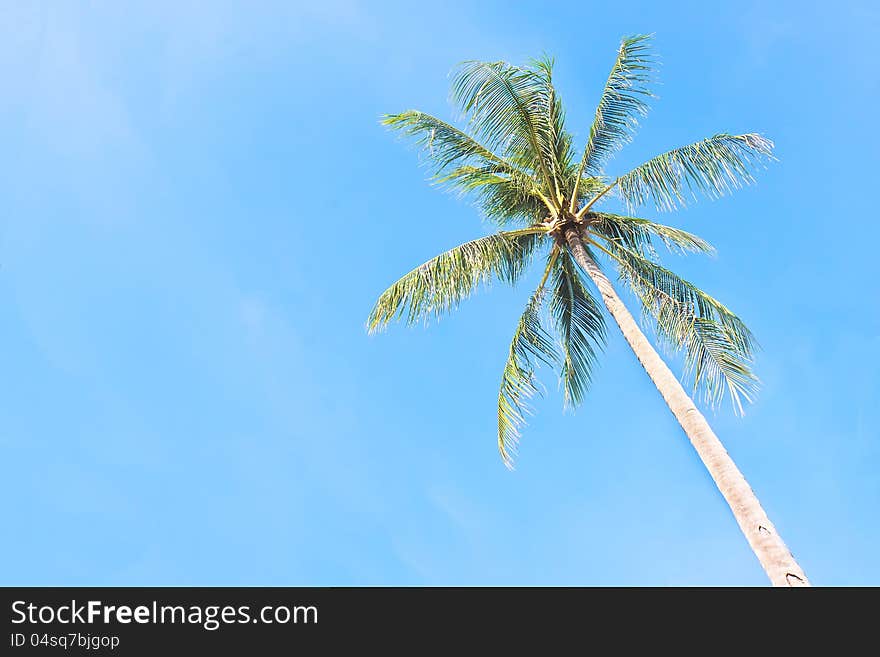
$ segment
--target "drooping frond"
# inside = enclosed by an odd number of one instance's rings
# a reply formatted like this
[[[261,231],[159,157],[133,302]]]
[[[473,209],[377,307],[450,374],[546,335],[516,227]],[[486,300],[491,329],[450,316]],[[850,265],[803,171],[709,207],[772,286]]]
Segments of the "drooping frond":
[[[607,213],[589,213],[587,218],[589,222],[589,231],[607,239],[615,241],[619,244],[640,254],[653,253],[652,237],[659,238],[670,251],[679,253],[698,252],[714,254],[715,250],[713,246],[698,236],[680,229],[640,218]]]
[[[501,148],[508,158],[534,172],[547,190],[553,188],[550,164],[553,150],[553,136],[546,109],[550,103],[547,86],[543,77],[533,71],[517,67],[504,62],[489,62],[469,61],[463,63],[454,77],[452,88],[453,99],[470,115],[470,123],[477,135],[486,141],[491,148]]]
[[[564,250],[558,258],[552,272],[552,294],[549,304],[561,344],[561,370],[560,375],[566,406],[576,406],[581,402],[589,386],[599,350],[605,343],[605,323],[600,307],[584,282],[569,250]]]
[[[694,393],[701,389],[708,404],[718,405],[727,390],[737,411],[742,414],[742,398],[750,402],[760,382],[750,369],[755,344],[753,336],[742,320],[717,300],[668,270],[644,258],[634,251],[610,241],[604,251],[615,259],[622,278],[627,281],[641,302],[645,313],[654,319],[658,335],[671,349],[684,349],[686,370],[694,379]]]
[[[380,330],[394,319],[403,318],[410,324],[433,315],[438,315],[456,306],[480,284],[494,277],[509,283],[515,282],[529,264],[531,255],[546,229],[538,227],[493,234],[458,246],[426,262],[397,281],[380,296],[367,321],[368,331],[373,332]]]
[[[535,379],[535,368],[539,361],[551,366],[559,359],[552,337],[544,328],[541,321],[541,308],[545,295],[545,284],[560,252],[559,246],[554,246],[541,282],[530,298],[515,331],[502,377],[498,399],[498,448],[505,465],[511,468],[520,434],[520,428],[525,422],[524,416],[529,410],[526,401],[539,391]]]
[[[651,80],[654,62],[650,54],[650,35],[637,35],[622,39],[617,56],[601,96],[590,131],[583,158],[584,170],[594,175],[598,175],[607,158],[631,139],[638,122],[638,117],[646,114],[648,110],[647,99],[652,96],[647,87]]]
[[[695,199],[698,192],[714,198],[753,182],[752,171],[772,158],[773,143],[760,135],[752,133],[740,135],[719,134],[704,140],[661,154],[620,177],[618,185],[619,193],[630,208],[638,207],[652,199],[658,210],[672,210],[686,203],[685,194],[689,193]]]
[[[760,383],[751,369],[751,357],[743,355],[739,350],[730,347],[738,339],[732,328],[719,321],[697,317],[690,332],[686,336],[687,343],[685,347],[688,371],[694,378],[694,391],[702,387],[704,394],[704,400],[716,407],[724,397],[725,388],[729,394],[735,410],[739,415],[743,414],[743,401],[752,402]]]

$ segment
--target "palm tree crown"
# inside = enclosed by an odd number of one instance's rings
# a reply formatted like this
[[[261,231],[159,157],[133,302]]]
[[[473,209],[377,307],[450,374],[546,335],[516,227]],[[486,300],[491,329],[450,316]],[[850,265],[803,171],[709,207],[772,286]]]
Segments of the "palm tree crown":
[[[464,62],[454,76],[451,95],[469,119],[465,130],[415,110],[385,116],[382,123],[413,138],[425,151],[436,181],[462,193],[474,195],[486,216],[501,228],[499,232],[461,245],[426,262],[397,281],[380,296],[368,319],[368,330],[376,332],[398,317],[412,323],[452,309],[482,283],[494,278],[515,284],[535,257],[544,258],[543,275],[515,329],[502,377],[498,401],[498,446],[504,462],[510,465],[529,400],[537,391],[534,371],[539,362],[558,368],[566,405],[576,405],[584,398],[605,334],[605,319],[570,242],[579,239],[590,258],[601,252],[640,301],[645,319],[651,321],[662,344],[684,352],[687,372],[708,403],[717,404],[727,392],[738,412],[752,398],[758,382],[751,369],[754,340],[745,324],[723,304],[658,263],[655,242],[677,252],[712,252],[712,247],[699,237],[682,230],[631,215],[640,207],[651,203],[659,210],[673,210],[698,193],[714,198],[752,181],[752,171],[772,157],[772,142],[757,134],[720,134],[662,154],[624,174],[606,175],[609,157],[631,139],[639,116],[646,114],[653,61],[647,35],[623,39],[582,150],[576,150],[552,76],[553,60],[539,59],[522,68],[503,62]],[[615,196],[627,206],[626,215],[600,211],[602,203]]]

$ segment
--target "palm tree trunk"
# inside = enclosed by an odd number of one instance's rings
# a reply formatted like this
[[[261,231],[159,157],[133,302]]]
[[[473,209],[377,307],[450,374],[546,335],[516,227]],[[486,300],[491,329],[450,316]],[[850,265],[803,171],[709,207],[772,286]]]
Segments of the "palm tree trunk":
[[[611,283],[587,251],[576,228],[568,228],[565,232],[565,239],[579,265],[584,269],[599,289],[606,307],[618,324],[625,338],[687,435],[731,509],[741,529],[774,586],[810,586],[809,581],[767,516],[755,494],[720,441],[679,382],[647,339],[630,313],[617,295]]]

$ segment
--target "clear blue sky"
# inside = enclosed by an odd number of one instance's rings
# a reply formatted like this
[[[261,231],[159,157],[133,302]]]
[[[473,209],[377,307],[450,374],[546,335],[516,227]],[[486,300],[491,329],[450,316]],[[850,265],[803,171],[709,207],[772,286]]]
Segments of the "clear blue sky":
[[[669,148],[718,132],[760,131],[776,141],[779,160],[746,191],[660,218],[705,236],[719,248],[717,259],[671,257],[667,263],[727,303],[747,320],[763,346],[756,367],[765,385],[758,401],[738,420],[727,407],[708,416],[808,574],[816,584],[880,584],[880,356],[880,314],[876,271],[877,205],[878,9],[867,2],[809,3],[556,3],[552,13],[538,3],[322,2],[234,3],[3,2],[0,6],[0,339],[4,346],[0,398],[1,584],[337,585],[386,584],[765,584],[765,578],[717,490],[614,326],[590,397],[577,412],[564,414],[554,378],[543,372],[548,393],[525,432],[515,473],[504,469],[495,448],[495,400],[506,349],[529,290],[495,285],[437,324],[367,337],[363,324],[374,298],[394,279],[437,252],[492,230],[469,205],[429,187],[414,151],[379,127],[378,115],[416,107],[449,118],[448,72],[460,59],[524,59],[553,53],[571,128],[583,139],[621,34],[653,31],[662,65],[654,110],[608,172],[619,172]]]

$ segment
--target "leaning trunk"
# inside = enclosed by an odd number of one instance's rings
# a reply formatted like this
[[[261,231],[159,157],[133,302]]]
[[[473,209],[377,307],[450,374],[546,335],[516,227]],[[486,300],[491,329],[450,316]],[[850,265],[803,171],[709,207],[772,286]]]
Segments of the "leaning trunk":
[[[634,319],[617,295],[610,281],[599,268],[586,249],[577,231],[573,227],[565,231],[565,239],[579,265],[584,269],[599,289],[606,307],[618,324],[624,336],[687,435],[731,509],[741,529],[774,586],[809,586],[809,581],[769,519],[751,488],[699,410],[642,332]]]

